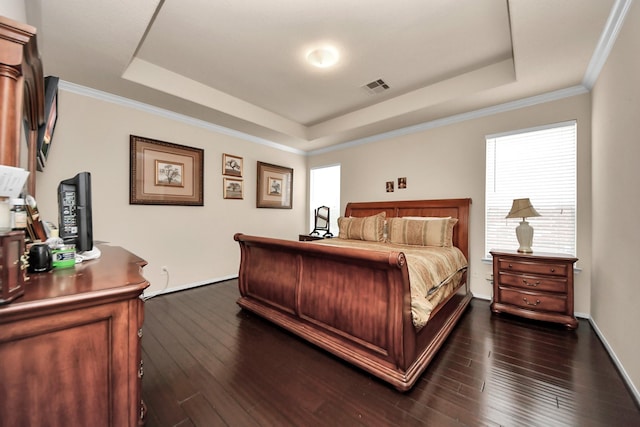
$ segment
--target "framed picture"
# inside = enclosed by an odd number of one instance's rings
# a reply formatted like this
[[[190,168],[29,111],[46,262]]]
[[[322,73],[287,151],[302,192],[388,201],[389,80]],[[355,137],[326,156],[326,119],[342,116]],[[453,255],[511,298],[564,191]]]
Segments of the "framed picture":
[[[203,206],[203,194],[204,150],[138,136],[130,135],[130,204],[163,205],[180,205]]]
[[[223,175],[238,177],[242,177],[243,169],[243,157],[234,156],[229,154],[223,154]]]
[[[294,169],[261,162],[257,162],[257,208],[269,208],[292,209],[292,204],[293,170]]]
[[[239,179],[229,178],[223,178],[223,193],[224,199],[243,199],[243,180]]]

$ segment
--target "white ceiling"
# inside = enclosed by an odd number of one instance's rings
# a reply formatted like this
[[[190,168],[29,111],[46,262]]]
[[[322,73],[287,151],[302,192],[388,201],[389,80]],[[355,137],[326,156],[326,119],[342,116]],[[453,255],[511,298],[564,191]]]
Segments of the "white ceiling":
[[[26,0],[28,21],[38,29],[38,42],[47,75],[58,75],[62,80],[131,99],[301,150],[309,151],[508,102],[582,85],[601,36],[607,37],[607,20],[617,4],[614,0],[382,0],[163,0]],[[314,69],[303,60],[309,48],[329,42],[338,48],[341,55],[338,65],[330,69]],[[370,94],[362,86],[382,78],[391,88],[380,94]]]

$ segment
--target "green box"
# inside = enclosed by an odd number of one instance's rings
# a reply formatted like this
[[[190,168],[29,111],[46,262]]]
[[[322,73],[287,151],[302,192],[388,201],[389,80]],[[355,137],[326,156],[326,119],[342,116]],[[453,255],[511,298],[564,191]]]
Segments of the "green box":
[[[65,245],[58,248],[52,249],[52,264],[53,268],[69,268],[75,266],[75,246],[71,245]]]

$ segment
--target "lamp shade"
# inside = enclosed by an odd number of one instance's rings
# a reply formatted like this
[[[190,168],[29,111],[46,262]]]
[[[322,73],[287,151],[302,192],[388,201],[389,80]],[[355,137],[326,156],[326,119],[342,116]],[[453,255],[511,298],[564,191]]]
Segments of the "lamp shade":
[[[524,198],[520,199],[514,199],[511,209],[506,218],[519,218],[536,217],[541,216],[533,207],[529,199],[530,198]]]

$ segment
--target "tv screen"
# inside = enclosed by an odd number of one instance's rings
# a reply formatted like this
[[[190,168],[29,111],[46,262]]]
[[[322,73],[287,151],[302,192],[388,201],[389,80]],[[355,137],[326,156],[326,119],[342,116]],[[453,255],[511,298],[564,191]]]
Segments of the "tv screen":
[[[89,172],[82,172],[71,178],[61,181],[58,187],[59,223],[59,235],[66,244],[74,244],[77,252],[91,251],[93,247],[91,192],[91,176]]]
[[[57,98],[59,78],[54,76],[47,76],[45,79],[44,104],[44,116],[45,122],[39,127],[37,145],[37,171],[43,171],[49,152],[58,115],[58,107]]]

